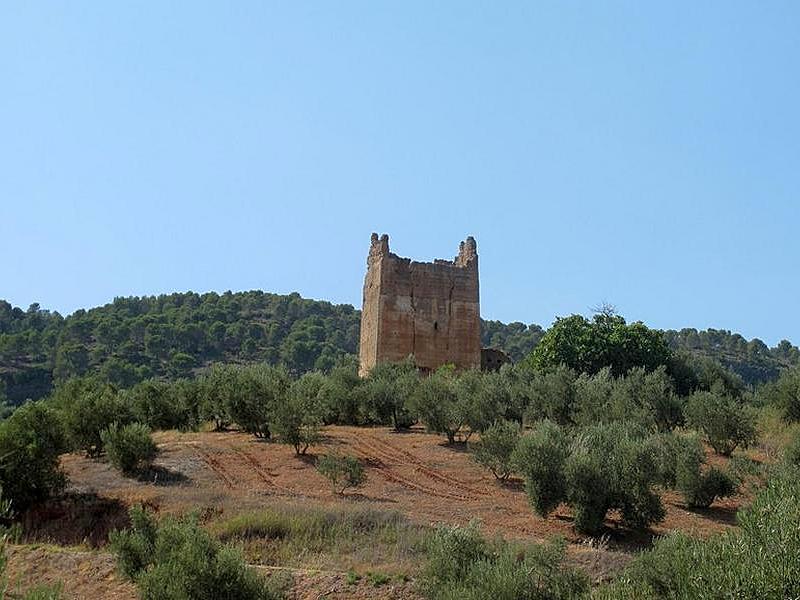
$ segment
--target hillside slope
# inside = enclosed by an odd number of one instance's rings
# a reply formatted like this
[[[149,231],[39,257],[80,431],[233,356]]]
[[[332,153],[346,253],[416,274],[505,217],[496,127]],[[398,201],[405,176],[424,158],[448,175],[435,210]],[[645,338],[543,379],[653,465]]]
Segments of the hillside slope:
[[[155,296],[117,298],[105,306],[77,311],[66,318],[33,304],[27,311],[0,300],[0,401],[4,396],[13,404],[46,395],[57,381],[92,372],[124,388],[149,377],[186,377],[214,362],[258,362],[281,363],[294,373],[327,368],[357,353],[361,312],[350,306],[303,298],[298,294],[280,295],[257,291],[196,294],[191,292]],[[771,349],[758,339],[748,341],[730,331],[685,329],[664,332],[672,347],[714,358],[752,384],[775,379],[782,368],[800,362],[800,351],[786,341]],[[534,348],[546,330],[537,325],[516,322],[482,321],[482,345],[503,349],[517,362]]]

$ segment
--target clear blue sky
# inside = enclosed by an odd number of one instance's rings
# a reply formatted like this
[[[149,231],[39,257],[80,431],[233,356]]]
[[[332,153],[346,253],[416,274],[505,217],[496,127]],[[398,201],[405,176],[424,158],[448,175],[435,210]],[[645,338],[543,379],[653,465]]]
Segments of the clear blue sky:
[[[123,295],[261,289],[359,305],[370,232],[389,232],[393,251],[419,259],[452,258],[465,235],[475,235],[481,260],[482,316],[547,325],[555,318],[610,301],[626,316],[660,328],[721,327],[774,344],[784,337],[800,343],[797,306],[800,295],[800,4],[793,2],[447,2],[47,2],[19,1],[0,5],[0,296],[24,308],[34,301],[64,314]]]

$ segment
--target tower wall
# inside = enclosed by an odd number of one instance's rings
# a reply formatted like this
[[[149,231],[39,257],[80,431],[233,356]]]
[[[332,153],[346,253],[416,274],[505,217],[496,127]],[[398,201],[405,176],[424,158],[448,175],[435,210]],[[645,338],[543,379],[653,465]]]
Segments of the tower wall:
[[[432,263],[417,262],[389,253],[388,236],[373,234],[368,259],[368,266],[364,284],[360,349],[360,375],[366,375],[372,367],[381,362],[400,362],[412,354],[418,368],[432,370],[444,364],[453,364],[458,368],[481,368],[478,260],[475,241],[471,237],[461,243],[459,253],[453,261],[437,260]]]

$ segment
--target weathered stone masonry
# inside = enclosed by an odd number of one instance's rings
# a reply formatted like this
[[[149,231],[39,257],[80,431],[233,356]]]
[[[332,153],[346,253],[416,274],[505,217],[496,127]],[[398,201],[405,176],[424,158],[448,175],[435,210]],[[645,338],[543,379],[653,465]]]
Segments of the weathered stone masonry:
[[[372,233],[363,293],[362,320],[360,338],[360,375],[366,375],[377,363],[402,361],[412,354],[417,366],[422,369],[431,370],[445,364],[453,364],[459,368],[481,368],[481,360],[478,259],[475,240],[470,236],[460,244],[459,253],[453,261],[436,260],[432,263],[416,262],[390,253],[388,236]]]

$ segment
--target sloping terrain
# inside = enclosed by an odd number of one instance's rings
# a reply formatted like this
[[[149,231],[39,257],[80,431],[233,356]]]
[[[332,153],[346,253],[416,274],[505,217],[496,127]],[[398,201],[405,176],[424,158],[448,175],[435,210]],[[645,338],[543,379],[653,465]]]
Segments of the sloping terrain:
[[[209,524],[242,513],[269,507],[357,506],[399,512],[418,524],[465,523],[477,518],[488,533],[537,542],[558,535],[568,540],[570,561],[585,569],[595,580],[605,579],[628,562],[631,552],[648,545],[653,536],[677,529],[701,536],[734,526],[736,509],[747,499],[739,495],[716,503],[710,509],[689,511],[676,494],[665,494],[666,520],[645,534],[633,534],[619,527],[611,516],[608,534],[599,543],[574,533],[569,512],[563,506],[547,519],[538,518],[529,507],[520,481],[498,484],[491,475],[472,461],[464,445],[446,446],[441,438],[417,428],[400,434],[384,428],[328,427],[323,442],[304,456],[295,456],[292,447],[261,441],[241,432],[156,433],[160,451],[155,468],[140,480],[124,478],[104,462],[67,454],[61,461],[71,481],[68,497],[31,513],[26,517],[27,540],[51,543],[34,549],[19,547],[12,552],[10,572],[24,580],[66,579],[66,595],[76,598],[101,597],[130,598],[133,588],[117,578],[109,554],[88,548],[102,546],[109,530],[124,525],[127,506],[141,502],[162,514],[198,511]],[[295,597],[315,597],[343,585],[347,569],[397,571],[399,565],[367,548],[362,552],[346,558],[308,556],[286,566],[299,570],[295,579]],[[368,480],[360,490],[337,497],[314,467],[315,456],[334,449],[359,457],[366,466]],[[364,582],[342,588],[345,597],[355,597],[357,589],[366,589],[370,597],[411,597],[411,585],[394,583],[374,589]],[[321,569],[321,573],[308,574],[306,569]]]

